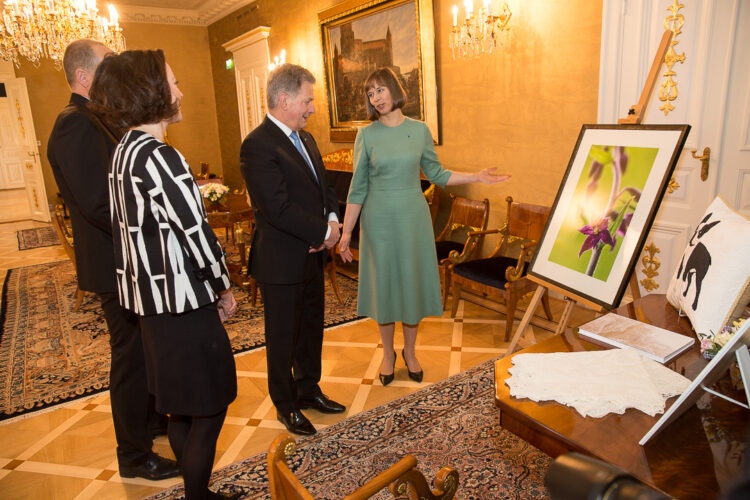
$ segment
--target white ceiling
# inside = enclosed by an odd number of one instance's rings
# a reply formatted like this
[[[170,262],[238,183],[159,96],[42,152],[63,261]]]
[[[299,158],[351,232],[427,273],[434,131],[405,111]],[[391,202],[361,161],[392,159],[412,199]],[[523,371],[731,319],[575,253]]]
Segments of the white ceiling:
[[[243,6],[253,3],[258,0],[110,0],[117,9],[122,21],[165,24],[208,25],[236,10]],[[99,2],[101,8],[104,2]]]

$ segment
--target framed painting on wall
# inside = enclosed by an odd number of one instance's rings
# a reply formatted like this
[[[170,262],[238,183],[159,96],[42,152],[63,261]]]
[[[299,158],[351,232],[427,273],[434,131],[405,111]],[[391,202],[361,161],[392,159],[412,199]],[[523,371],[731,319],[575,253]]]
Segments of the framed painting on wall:
[[[408,95],[403,111],[405,115],[426,122],[435,141],[439,141],[432,0],[349,0],[319,13],[329,106],[330,136],[332,142],[353,142],[358,127],[368,124],[363,84],[369,74],[377,68],[388,66],[395,71]]]
[[[583,125],[535,255],[528,273],[574,294],[609,310],[618,306],[640,254],[690,129],[690,125]]]

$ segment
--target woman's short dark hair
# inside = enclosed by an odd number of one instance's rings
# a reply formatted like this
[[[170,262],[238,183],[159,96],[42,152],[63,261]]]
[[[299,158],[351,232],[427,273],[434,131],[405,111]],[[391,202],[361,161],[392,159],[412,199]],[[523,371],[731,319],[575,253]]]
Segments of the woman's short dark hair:
[[[169,83],[167,79],[165,58],[162,50],[133,50],[105,56],[97,69],[90,92],[91,106],[94,111],[102,115],[112,126],[124,130],[141,125],[161,122],[174,116],[178,111],[178,102],[173,103]]]
[[[368,76],[364,84],[364,89],[366,105],[369,119],[373,121],[379,119],[380,113],[372,105],[367,95],[368,90],[378,85],[385,86],[389,91],[393,100],[393,106],[392,110],[397,108],[402,109],[407,99],[407,95],[396,74],[389,67],[384,67],[376,70]]]

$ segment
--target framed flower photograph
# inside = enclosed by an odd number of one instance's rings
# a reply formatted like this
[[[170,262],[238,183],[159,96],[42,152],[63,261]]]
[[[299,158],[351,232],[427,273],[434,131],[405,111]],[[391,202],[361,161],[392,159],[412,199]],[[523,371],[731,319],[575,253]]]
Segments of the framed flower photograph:
[[[690,129],[690,125],[583,125],[535,256],[530,266],[529,274],[607,309],[618,306],[642,249]]]
[[[330,118],[330,139],[335,142],[354,142],[357,128],[370,123],[367,114],[363,85],[369,73],[381,67],[390,67],[400,80],[407,94],[407,100],[403,110],[405,115],[426,122],[435,140],[439,140],[434,39],[434,26],[432,0],[348,0],[319,13]]]

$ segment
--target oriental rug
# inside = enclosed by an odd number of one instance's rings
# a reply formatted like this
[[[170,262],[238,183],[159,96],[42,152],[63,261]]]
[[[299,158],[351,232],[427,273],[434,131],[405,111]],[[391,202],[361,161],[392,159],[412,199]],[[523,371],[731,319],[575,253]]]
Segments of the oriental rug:
[[[58,245],[61,243],[54,227],[49,226],[47,227],[43,227],[17,230],[18,248],[20,250],[25,250],[43,247]]]
[[[79,310],[73,311],[77,284],[74,268],[70,260],[10,269],[5,281],[0,312],[0,421],[102,391],[108,388],[110,356],[109,336],[98,298],[93,294],[87,293]],[[265,345],[262,301],[259,295],[256,308],[251,307],[248,292],[233,286],[233,292],[239,306],[236,314],[225,323],[235,354]],[[330,285],[326,284],[326,328],[357,319],[356,310],[357,281],[339,274],[338,282],[344,303],[338,304]]]
[[[498,411],[494,404],[494,361],[489,361],[406,396],[353,416],[321,430],[314,436],[297,439],[297,452],[288,461],[290,468],[315,499],[341,499],[407,454],[414,455],[423,474],[431,481],[441,467],[448,465],[459,471],[459,486],[456,498],[481,499],[536,499],[549,497],[542,480],[553,459],[503,428],[499,424]],[[266,464],[266,453],[261,453],[213,472],[211,488],[225,492],[242,491],[246,498],[270,498]],[[184,498],[181,484],[152,496],[148,500]],[[393,498],[387,489],[382,491],[373,498]]]

